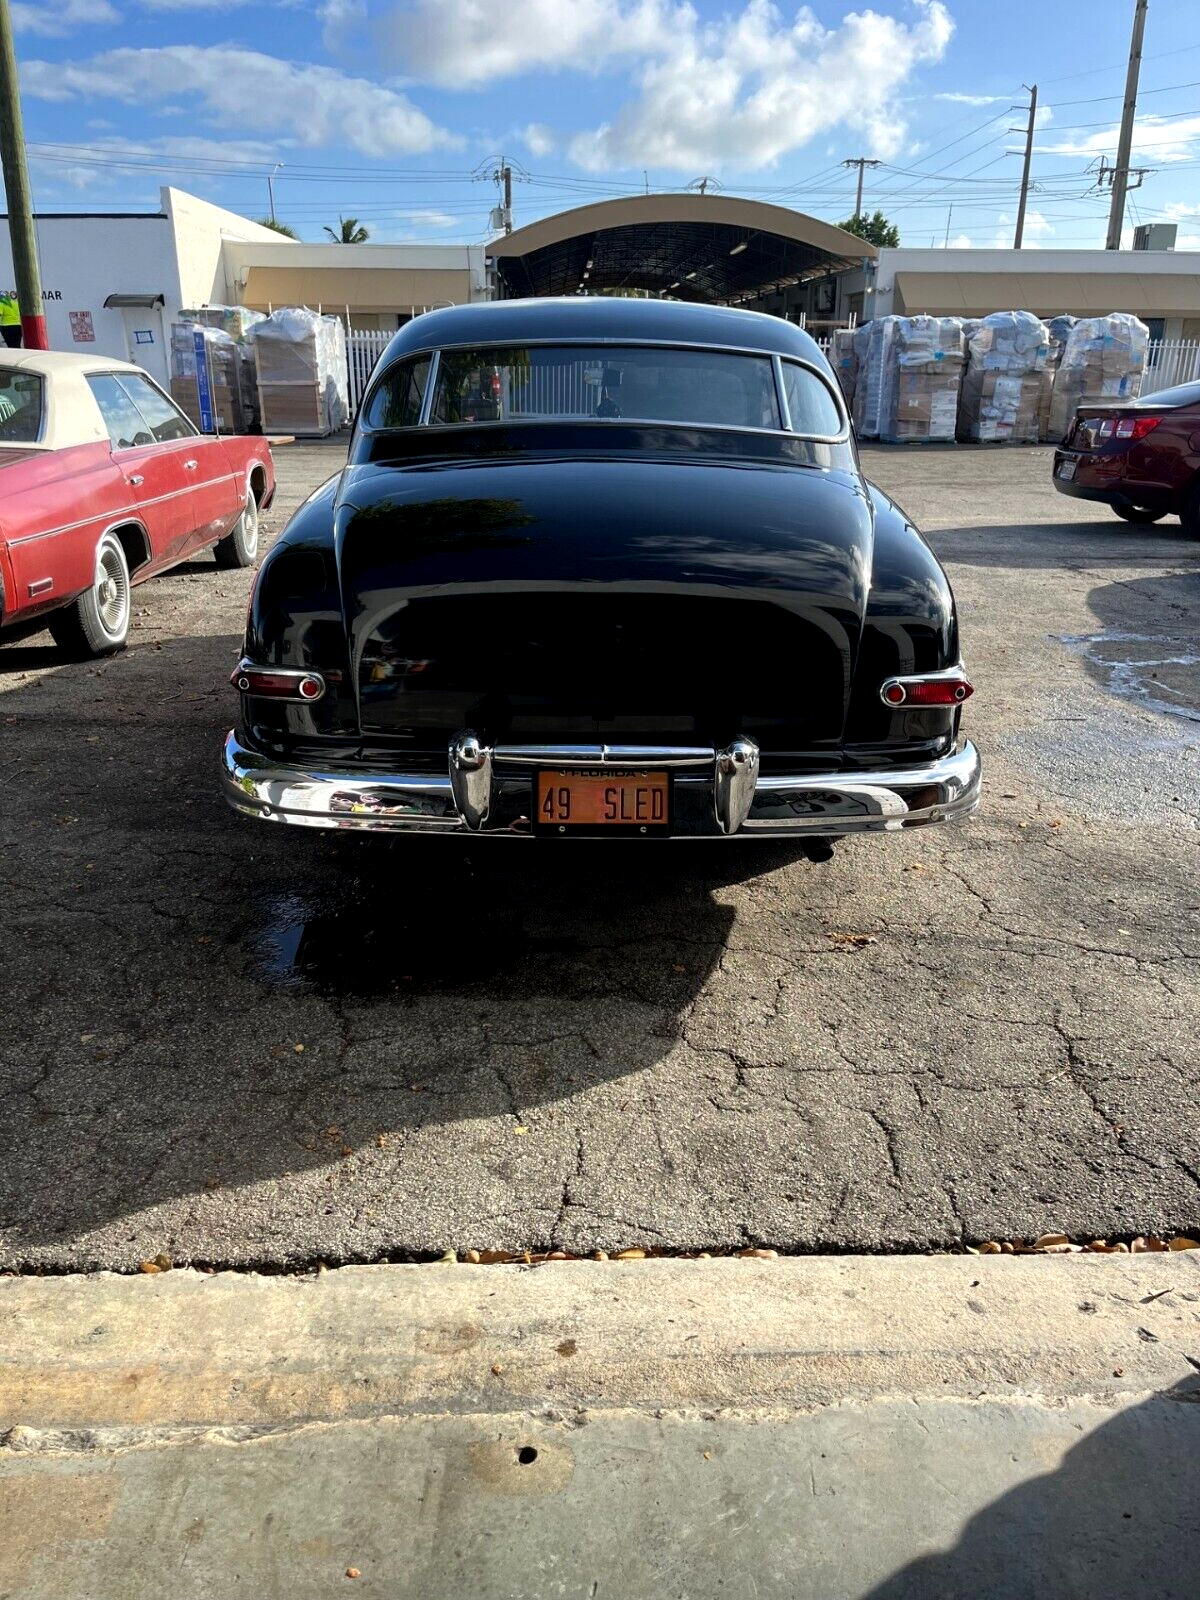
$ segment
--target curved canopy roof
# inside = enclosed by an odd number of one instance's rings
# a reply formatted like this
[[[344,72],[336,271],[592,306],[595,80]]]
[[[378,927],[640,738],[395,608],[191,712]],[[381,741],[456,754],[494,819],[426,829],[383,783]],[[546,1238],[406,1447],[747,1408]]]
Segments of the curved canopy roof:
[[[589,291],[636,288],[668,292],[678,298],[714,302],[753,298],[780,287],[876,257],[873,245],[831,224],[781,206],[719,194],[681,193],[643,195],[600,202],[550,216],[491,242],[487,250],[508,293],[517,296],[573,294],[582,286]]]

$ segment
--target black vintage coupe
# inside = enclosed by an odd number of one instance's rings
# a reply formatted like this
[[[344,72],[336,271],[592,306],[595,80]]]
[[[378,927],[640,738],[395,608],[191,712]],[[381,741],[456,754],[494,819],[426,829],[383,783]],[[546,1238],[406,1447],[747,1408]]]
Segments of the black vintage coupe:
[[[261,566],[251,603],[243,657],[232,678],[241,695],[241,725],[224,743],[224,792],[238,812],[271,821],[330,828],[540,837],[794,837],[818,856],[837,835],[934,823],[968,814],[979,800],[980,757],[958,734],[962,703],[972,692],[960,659],[955,602],[939,563],[898,506],[864,480],[839,388],[813,339],[784,320],[738,310],[633,299],[578,298],[487,303],[423,314],[397,334],[377,367],[354,432],[347,466],[300,508]]]

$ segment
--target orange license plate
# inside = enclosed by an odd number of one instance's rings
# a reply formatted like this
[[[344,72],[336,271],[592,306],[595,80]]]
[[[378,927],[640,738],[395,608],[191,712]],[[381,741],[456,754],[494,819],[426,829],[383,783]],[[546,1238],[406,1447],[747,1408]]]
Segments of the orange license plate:
[[[663,834],[669,831],[671,806],[670,775],[665,771],[640,771],[629,769],[583,769],[571,771],[538,771],[535,787],[535,815],[537,831],[561,834],[581,831],[640,835]]]

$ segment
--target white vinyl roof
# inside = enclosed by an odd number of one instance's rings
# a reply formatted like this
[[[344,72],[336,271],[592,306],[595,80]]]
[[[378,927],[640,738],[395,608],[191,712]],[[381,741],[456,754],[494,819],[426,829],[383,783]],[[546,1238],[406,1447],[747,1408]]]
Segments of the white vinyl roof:
[[[149,376],[133,364],[106,357],[57,352],[2,348],[0,352],[0,378],[6,370],[37,374],[44,379],[43,416],[41,434],[35,443],[22,445],[23,449],[56,450],[89,443],[108,443],[109,436],[98,405],[86,381],[87,375],[97,373],[136,373],[144,377]]]

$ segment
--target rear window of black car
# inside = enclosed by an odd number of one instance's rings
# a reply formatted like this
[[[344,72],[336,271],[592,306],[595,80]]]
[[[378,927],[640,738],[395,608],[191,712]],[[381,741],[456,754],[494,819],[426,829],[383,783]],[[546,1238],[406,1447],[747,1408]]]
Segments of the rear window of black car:
[[[432,426],[501,422],[601,420],[779,431],[788,429],[770,356],[705,349],[658,346],[563,346],[505,346],[441,351],[425,420]],[[791,431],[824,437],[837,436],[843,428],[840,413],[829,388],[815,372],[786,361],[781,369]],[[366,426],[386,430],[418,424],[428,376],[427,356],[399,364],[381,381],[367,407]]]

